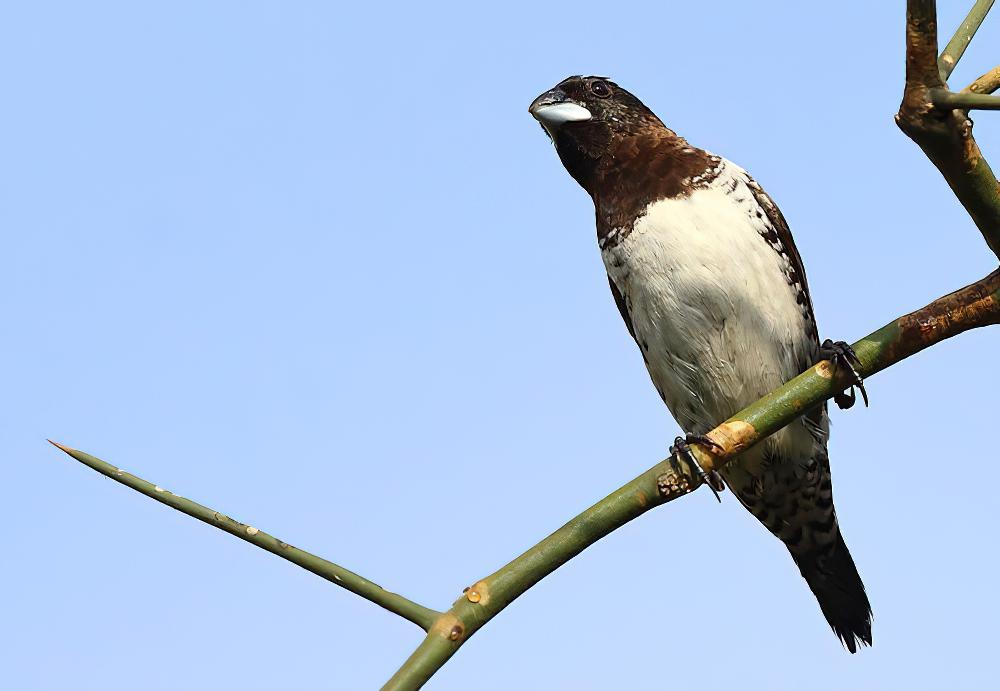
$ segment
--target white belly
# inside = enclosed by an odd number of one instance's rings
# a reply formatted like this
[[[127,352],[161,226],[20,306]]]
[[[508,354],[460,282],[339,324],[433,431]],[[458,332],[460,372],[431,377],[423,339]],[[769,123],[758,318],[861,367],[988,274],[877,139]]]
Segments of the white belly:
[[[768,225],[739,168],[728,162],[723,174],[712,187],[696,190],[686,198],[656,201],[622,241],[601,251],[607,271],[626,301],[637,341],[643,350],[650,376],[667,406],[684,430],[701,434],[800,372],[813,359],[815,347],[794,290],[787,280],[788,260],[775,251],[761,235]]]

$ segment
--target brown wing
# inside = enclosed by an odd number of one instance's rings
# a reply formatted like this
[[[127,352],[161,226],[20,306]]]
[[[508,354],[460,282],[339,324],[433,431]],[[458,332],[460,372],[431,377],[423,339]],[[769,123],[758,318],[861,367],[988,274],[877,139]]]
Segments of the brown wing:
[[[796,247],[788,224],[777,205],[752,177],[746,175],[747,183],[755,200],[767,218],[769,229],[761,235],[774,250],[788,259],[791,268],[786,275],[788,282],[796,291],[796,299],[802,310],[810,336],[817,346],[819,345],[817,326],[802,259]],[[814,363],[805,363],[806,366]]]
[[[622,294],[619,290],[610,276],[608,278],[611,291],[617,307],[630,334],[637,344],[644,361],[648,364],[646,353],[646,348],[639,340],[636,335],[629,311],[627,302]]]
[[[615,302],[629,332],[633,339],[638,343],[632,322],[625,299],[609,275],[608,279],[611,291],[613,295]]]

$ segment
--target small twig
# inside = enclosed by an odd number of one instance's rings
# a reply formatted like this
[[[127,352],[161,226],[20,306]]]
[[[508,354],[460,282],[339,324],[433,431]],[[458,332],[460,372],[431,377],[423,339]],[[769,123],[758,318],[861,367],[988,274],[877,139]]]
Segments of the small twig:
[[[1000,89],[1000,65],[989,71],[978,78],[962,91],[967,92],[983,94],[990,94]]]
[[[360,576],[331,562],[288,544],[256,528],[239,522],[217,511],[175,494],[88,454],[49,440],[52,444],[88,467],[155,500],[264,549],[368,600],[416,624],[427,632],[441,613],[413,602],[397,594],[388,591]]]
[[[949,110],[954,109],[968,110],[972,109],[989,110],[1000,110],[1000,96],[968,92],[955,93],[944,89],[930,89],[930,96],[935,107]]]
[[[977,0],[975,4],[939,57],[938,64],[942,81],[947,81],[959,61],[993,5],[995,0]]]

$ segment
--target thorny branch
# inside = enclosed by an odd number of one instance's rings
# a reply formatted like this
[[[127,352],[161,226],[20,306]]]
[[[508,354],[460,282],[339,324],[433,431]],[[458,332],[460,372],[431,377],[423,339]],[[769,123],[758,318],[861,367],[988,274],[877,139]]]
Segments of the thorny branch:
[[[152,498],[291,561],[421,626],[428,635],[383,689],[419,689],[478,630],[526,590],[592,544],[643,513],[697,489],[700,474],[683,459],[668,458],[610,494],[501,569],[470,586],[447,612],[437,612],[391,593],[338,566],[201,505],[171,493],[85,453],[57,444],[67,454],[101,473]],[[967,109],[996,109],[999,99],[988,96],[1000,88],[1000,66],[986,73],[958,94],[947,89],[947,80],[994,1],[979,0],[938,59],[935,0],[908,0],[906,24],[906,86],[896,122],[921,148],[945,178],[982,233],[991,249],[1000,257],[1000,185],[975,142]],[[860,361],[859,371],[865,378],[945,339],[976,327],[1000,323],[1000,273],[1000,269],[980,280],[890,323],[852,345]],[[830,362],[824,360],[715,428],[707,435],[719,448],[690,445],[700,468],[712,471],[844,388],[847,383]]]
[[[325,560],[288,545],[267,534],[165,490],[83,452],[56,444],[70,456],[103,474],[165,504],[281,556],[412,621],[428,631],[424,640],[384,689],[416,689],[426,682],[469,637],[529,588],[583,550],[631,520],[660,505],[694,491],[700,484],[699,475],[682,459],[666,459],[601,500],[497,572],[471,585],[446,613],[435,612],[387,591]],[[973,328],[1000,323],[1000,269],[981,280],[894,321],[853,344],[860,361],[858,370],[865,378],[939,342]],[[830,362],[824,360],[712,430],[708,435],[720,446],[709,450],[697,444],[690,447],[704,470],[719,469],[729,460],[843,389],[846,383]]]

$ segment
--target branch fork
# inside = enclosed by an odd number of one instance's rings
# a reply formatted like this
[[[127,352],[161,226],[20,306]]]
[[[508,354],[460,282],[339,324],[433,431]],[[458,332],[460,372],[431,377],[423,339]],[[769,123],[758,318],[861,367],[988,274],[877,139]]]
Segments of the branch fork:
[[[979,0],[939,59],[937,55],[937,26],[935,0],[908,0],[906,23],[906,78],[903,97],[896,119],[897,124],[921,149],[942,174],[981,232],[991,250],[1000,258],[1000,184],[978,146],[972,132],[973,124],[966,111],[974,108],[1000,110],[1000,98],[988,94],[1000,85],[1000,68],[990,71],[960,93],[948,89],[946,82],[993,3],[993,0]]]

